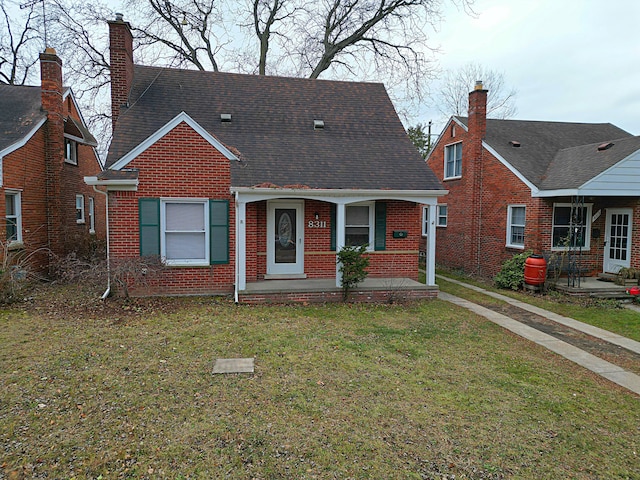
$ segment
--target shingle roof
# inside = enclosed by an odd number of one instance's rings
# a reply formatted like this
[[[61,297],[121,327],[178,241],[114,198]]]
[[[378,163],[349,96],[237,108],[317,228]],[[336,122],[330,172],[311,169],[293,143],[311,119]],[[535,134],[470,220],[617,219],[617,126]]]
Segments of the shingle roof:
[[[332,81],[195,71],[136,66],[129,108],[119,116],[106,164],[110,166],[183,111],[240,157],[242,162],[232,161],[232,186],[249,187],[264,184],[307,186],[311,188],[358,189],[442,190],[440,182],[427,166],[409,139],[382,84]],[[314,129],[314,120],[324,120],[324,129]],[[231,114],[231,122],[221,123],[220,114]]]
[[[4,150],[22,139],[30,132],[39,121],[46,118],[46,114],[41,109],[41,91],[40,87],[27,86],[19,86],[0,84],[0,151]]]
[[[511,120],[487,119],[485,142],[514,167],[528,180],[539,189],[574,188],[579,186],[627,156],[622,148],[613,149],[606,155],[597,155],[597,145],[610,141],[615,142],[622,138],[640,139],[609,123],[581,123]],[[640,140],[630,140],[623,143],[629,147],[635,143],[640,149]],[[467,126],[468,117],[457,117]],[[511,146],[512,140],[520,143],[519,147]]]

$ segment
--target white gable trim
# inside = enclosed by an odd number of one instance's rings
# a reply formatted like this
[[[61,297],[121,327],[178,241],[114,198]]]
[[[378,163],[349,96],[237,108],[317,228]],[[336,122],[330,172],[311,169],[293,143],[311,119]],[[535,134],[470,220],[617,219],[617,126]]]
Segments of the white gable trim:
[[[455,117],[450,117],[450,118],[445,126],[442,130],[435,142],[433,142],[432,147],[425,160],[427,163],[429,160],[431,155],[434,151],[436,146],[440,141],[443,136],[444,132],[449,128],[452,123],[454,123],[462,128],[463,130],[468,131],[468,129],[466,125],[460,121]]]
[[[123,168],[134,159],[140,155],[181,123],[183,122],[190,126],[196,132],[229,160],[237,160],[239,159],[219,141],[201,126],[186,113],[183,111],[154,133],[132,150],[113,164],[110,168],[114,170],[119,170]]]
[[[524,176],[509,162],[505,159],[487,143],[484,140],[482,143],[483,148],[485,149],[490,153],[517,177],[522,182],[531,190],[531,195],[535,197],[539,190],[539,189]]]

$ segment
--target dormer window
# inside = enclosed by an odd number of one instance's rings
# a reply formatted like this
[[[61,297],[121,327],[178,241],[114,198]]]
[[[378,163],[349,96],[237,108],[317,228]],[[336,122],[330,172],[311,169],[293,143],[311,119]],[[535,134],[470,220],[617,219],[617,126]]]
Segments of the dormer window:
[[[65,162],[70,164],[77,165],[78,163],[78,145],[76,141],[66,138],[65,139]]]

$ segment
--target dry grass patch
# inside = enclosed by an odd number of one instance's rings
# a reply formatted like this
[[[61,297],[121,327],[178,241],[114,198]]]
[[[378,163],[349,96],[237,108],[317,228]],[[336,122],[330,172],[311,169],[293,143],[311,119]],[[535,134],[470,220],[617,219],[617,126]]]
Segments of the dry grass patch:
[[[152,299],[70,307],[69,314],[50,305],[71,304],[51,296],[48,304],[5,310],[0,317],[0,375],[3,391],[0,406],[1,471],[7,476],[21,472],[32,478],[554,478],[638,478],[639,472],[640,411],[636,397],[460,308],[438,300],[402,306],[245,307],[211,299]],[[256,357],[256,374],[211,375],[215,358]]]

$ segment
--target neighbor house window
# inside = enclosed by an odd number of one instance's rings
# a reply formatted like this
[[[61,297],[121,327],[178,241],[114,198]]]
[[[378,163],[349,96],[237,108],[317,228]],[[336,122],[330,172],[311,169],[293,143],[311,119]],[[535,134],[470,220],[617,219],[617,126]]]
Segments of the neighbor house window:
[[[368,245],[370,248],[373,244],[374,238],[374,203],[350,205],[345,207],[345,245],[350,246],[355,246]]]
[[[8,243],[17,242],[22,242],[22,225],[21,202],[21,197],[20,192],[5,192],[6,216],[6,238]]]
[[[89,233],[94,235],[95,231],[95,212],[94,199],[93,197],[89,197]]]
[[[77,165],[78,161],[77,159],[78,153],[78,145],[76,141],[67,138],[66,137],[64,141],[65,145],[65,162],[72,164]]]
[[[429,208],[428,206],[424,206],[422,210],[423,211],[422,230],[422,236],[424,237],[428,236],[429,226]]]
[[[461,176],[462,168],[462,142],[451,145],[445,146],[445,172],[444,179],[452,178],[456,178]]]
[[[85,222],[84,196],[82,195],[76,195],[76,222],[79,224],[84,224]]]
[[[571,246],[576,247],[589,248],[590,244],[591,218],[591,205],[573,208],[571,204],[554,204],[553,215],[552,240],[552,247],[555,249],[562,249]]]
[[[526,207],[521,205],[511,205],[508,207],[507,230],[507,247],[524,248],[524,235],[525,229]]]
[[[446,204],[440,204],[438,205],[437,206],[437,226],[440,227],[446,227],[447,225],[447,221],[448,209]]]

